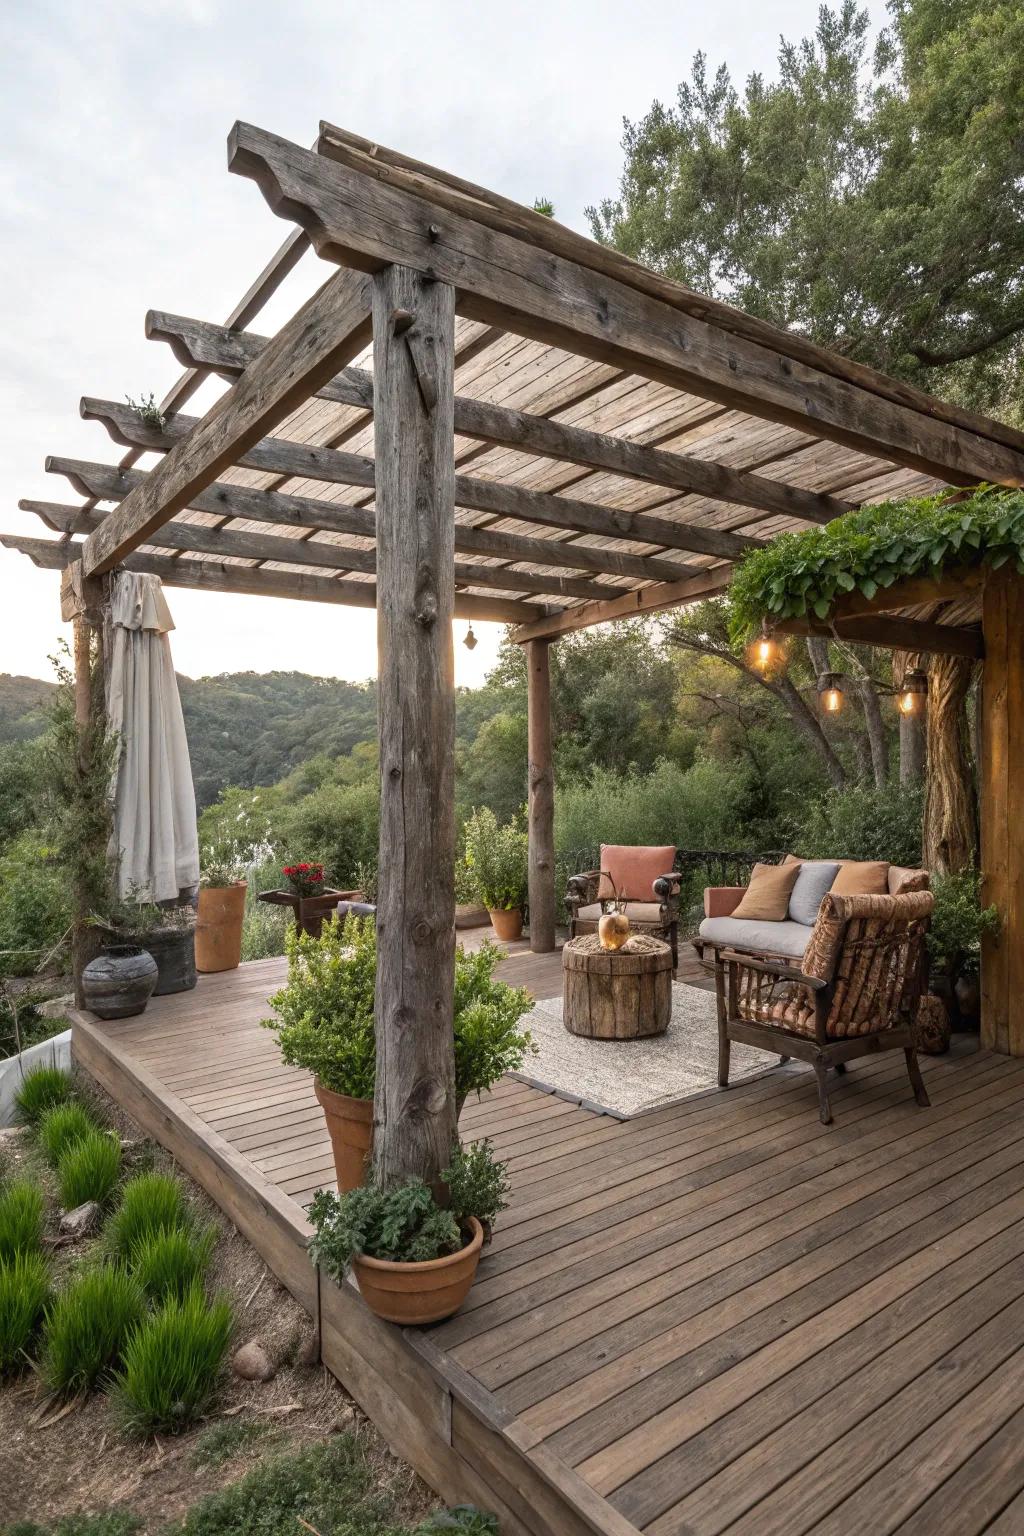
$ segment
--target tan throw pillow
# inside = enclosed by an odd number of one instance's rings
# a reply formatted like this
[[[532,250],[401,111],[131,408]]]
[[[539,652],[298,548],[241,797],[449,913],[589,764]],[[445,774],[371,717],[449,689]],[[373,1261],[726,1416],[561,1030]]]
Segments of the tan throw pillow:
[[[889,863],[882,861],[847,861],[842,863],[831,889],[831,894],[838,896],[867,895],[888,895],[888,879]]]
[[[739,904],[730,915],[734,918],[761,921],[784,921],[787,915],[790,896],[801,867],[799,862],[780,865],[755,864],[746,892]]]

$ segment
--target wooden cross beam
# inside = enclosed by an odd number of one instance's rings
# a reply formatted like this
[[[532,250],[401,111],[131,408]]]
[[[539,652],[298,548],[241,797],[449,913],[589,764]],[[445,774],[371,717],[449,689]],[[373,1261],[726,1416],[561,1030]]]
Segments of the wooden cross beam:
[[[107,572],[201,491],[244,452],[365,347],[371,336],[369,284],[360,274],[339,273],[326,283],[274,337],[252,368],[211,408],[195,432],[177,445],[125,501],[115,514],[89,537],[82,553],[85,576]]]
[[[460,313],[714,400],[962,485],[984,480],[1015,486],[1024,485],[1024,454],[978,431],[941,421],[694,316],[622,282],[388,183],[313,153],[251,125],[237,122],[229,137],[229,169],[256,181],[273,211],[305,228],[319,256],[367,272],[400,262],[456,287]]]
[[[780,632],[801,635],[813,635],[879,646],[888,649],[934,654],[957,655],[979,660],[984,658],[984,641],[980,630],[913,619],[900,618],[885,614],[878,614],[837,620],[832,624],[801,620],[787,620],[775,626]]]

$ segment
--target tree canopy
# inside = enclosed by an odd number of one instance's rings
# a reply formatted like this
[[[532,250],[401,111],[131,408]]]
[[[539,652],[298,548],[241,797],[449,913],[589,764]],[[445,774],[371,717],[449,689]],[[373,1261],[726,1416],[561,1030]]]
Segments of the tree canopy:
[[[835,10],[822,6],[813,38],[781,43],[776,80],[753,73],[739,92],[724,65],[713,72],[699,53],[673,107],[656,101],[641,122],[624,124],[625,163],[619,195],[588,211],[595,236],[681,281],[931,391],[1006,420],[1024,421],[1024,9],[1014,0],[890,0],[890,24],[872,42],[867,12],[848,0]]]

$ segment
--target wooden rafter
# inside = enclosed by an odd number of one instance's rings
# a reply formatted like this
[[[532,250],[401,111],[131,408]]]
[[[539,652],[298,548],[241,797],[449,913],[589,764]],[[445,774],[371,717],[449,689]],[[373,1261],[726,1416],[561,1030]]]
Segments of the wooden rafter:
[[[1016,486],[1024,483],[1024,454],[976,431],[940,421],[693,316],[620,281],[446,209],[427,199],[320,157],[263,130],[237,122],[229,138],[229,168],[256,181],[274,212],[303,226],[321,257],[371,271],[391,262],[404,264],[457,286],[460,313],[687,390],[958,483],[967,484],[983,479]]]
[[[976,659],[984,658],[984,642],[980,629],[896,617],[881,613],[838,620],[831,624],[800,620],[787,620],[776,626],[781,632],[799,635],[815,635],[916,653],[956,655]]]

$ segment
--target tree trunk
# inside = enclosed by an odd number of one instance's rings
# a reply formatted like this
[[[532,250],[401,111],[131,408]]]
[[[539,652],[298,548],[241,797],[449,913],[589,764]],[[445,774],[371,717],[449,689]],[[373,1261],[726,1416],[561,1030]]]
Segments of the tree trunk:
[[[926,761],[926,726],[924,712],[913,715],[899,714],[899,778],[901,785],[908,786],[919,784],[924,780]],[[915,653],[896,651],[892,657],[892,674],[893,686],[898,692],[901,688],[907,671],[920,665],[920,657]]]
[[[376,1077],[374,1103],[374,1175],[387,1188],[419,1176],[439,1191],[457,1133],[453,1028],[454,952],[454,677],[452,629],[454,598],[454,290],[394,265],[375,276],[373,304],[376,479],[380,777],[381,785],[376,1006]]]
[[[533,953],[546,953],[555,950],[555,911],[556,903],[553,823],[554,811],[554,790],[552,756],[549,645],[548,640],[535,640],[526,643],[528,690],[528,796],[530,948]]]
[[[820,722],[789,676],[785,676],[774,684],[759,678],[785,705],[795,726],[811,748],[821,759],[826,772],[834,788],[844,788],[847,782],[846,771],[827,738]]]
[[[930,663],[927,718],[927,773],[923,838],[924,864],[931,872],[944,874],[962,871],[978,860],[978,827],[972,771],[967,748],[967,725],[964,706],[972,677],[974,663],[965,657],[935,656]]]
[[[863,711],[872,774],[876,788],[883,788],[888,781],[888,750],[885,728],[877,692],[872,679],[865,674],[857,677],[857,687]]]

